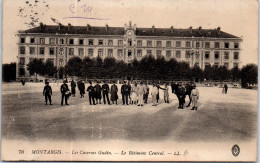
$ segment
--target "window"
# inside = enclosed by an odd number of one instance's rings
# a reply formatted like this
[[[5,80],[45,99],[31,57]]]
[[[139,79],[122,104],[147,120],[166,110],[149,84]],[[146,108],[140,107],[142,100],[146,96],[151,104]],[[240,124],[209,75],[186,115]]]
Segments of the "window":
[[[113,40],[108,40],[108,44],[109,46],[113,46]]]
[[[152,41],[147,41],[147,45],[148,47],[152,47]]]
[[[147,55],[152,55],[152,51],[151,50],[147,50]]]
[[[60,44],[63,45],[64,43],[64,39],[61,38],[60,40]]]
[[[89,42],[88,40],[89,45],[93,45],[93,39],[89,39]]]
[[[89,49],[88,52],[88,56],[91,57],[93,56],[93,49]]]
[[[238,67],[238,63],[233,63],[233,67]]]
[[[54,55],[54,48],[52,47],[50,48],[49,49],[49,53],[50,55]]]
[[[239,52],[234,52],[234,59],[239,59]]]
[[[171,47],[171,41],[167,41],[166,43],[166,47]]]
[[[103,49],[99,49],[98,51],[98,55],[99,57],[103,57]]]
[[[239,43],[234,43],[234,48],[237,48],[235,49],[239,48]]]
[[[78,55],[80,56],[84,56],[84,49],[83,48],[79,48],[78,51]]]
[[[132,46],[132,40],[128,40],[128,46]]]
[[[210,48],[210,42],[205,42],[205,48]]]
[[[190,51],[186,51],[185,56],[185,58],[190,58]]]
[[[74,55],[74,48],[69,48],[69,55],[72,55],[70,56]]]
[[[84,39],[79,39],[79,45],[83,45],[84,43]]]
[[[35,54],[35,47],[30,47],[30,54]]]
[[[203,63],[205,64],[205,68],[208,67],[210,67],[210,63],[208,62]]]
[[[227,68],[229,68],[229,63],[225,62],[227,63],[224,63],[224,66]]]
[[[34,44],[35,42],[35,38],[31,38],[30,41],[30,43]]]
[[[200,46],[200,42],[196,42],[196,48],[199,48]]]
[[[206,51],[208,52],[205,52],[205,59],[209,59],[210,57],[210,52]]]
[[[49,42],[51,43],[49,44],[55,44],[55,38],[50,38]]]
[[[112,49],[108,49],[108,57],[113,57],[113,50]]]
[[[181,47],[181,41],[176,41],[176,47]]]
[[[176,51],[176,58],[181,58],[181,51]]]
[[[74,44],[74,39],[69,39],[69,44],[72,45]]]
[[[123,56],[122,53],[122,49],[119,49],[118,52],[118,57],[122,57]]]
[[[137,46],[141,47],[142,45],[142,40],[138,40],[137,42]]]
[[[25,65],[25,59],[26,58],[22,57],[20,59],[20,65]]]
[[[103,40],[99,40],[98,43],[98,45],[102,46],[103,44]]]
[[[40,44],[45,44],[45,38],[40,38]]]
[[[20,47],[20,54],[25,54],[25,47],[21,46],[23,47]]]
[[[157,41],[156,44],[157,47],[161,47],[162,46],[162,42],[161,41]]]
[[[219,42],[215,42],[214,47],[216,48],[220,48],[220,43]]]
[[[219,52],[215,52],[214,57],[215,59],[219,59]]]
[[[224,55],[224,59],[229,59],[229,52],[225,52]]]
[[[196,51],[195,55],[197,59],[198,58],[200,57],[199,51]]]
[[[214,65],[215,68],[218,68],[219,67],[219,63],[217,62],[215,62]]]
[[[20,39],[20,43],[25,43],[25,38],[23,37]]]
[[[142,57],[142,50],[138,50],[137,53],[137,57]]]
[[[123,46],[123,40],[118,40],[118,44],[119,46]]]
[[[166,52],[166,57],[169,58],[171,57],[171,51],[169,50],[167,51]]]
[[[161,56],[161,50],[156,50],[156,56],[159,57]]]
[[[186,47],[191,47],[191,42],[187,41],[189,42],[186,42]]]
[[[229,43],[224,43],[225,48],[229,48]]]
[[[44,47],[40,47],[40,49],[39,50],[41,55],[44,55],[45,53],[45,48]]]

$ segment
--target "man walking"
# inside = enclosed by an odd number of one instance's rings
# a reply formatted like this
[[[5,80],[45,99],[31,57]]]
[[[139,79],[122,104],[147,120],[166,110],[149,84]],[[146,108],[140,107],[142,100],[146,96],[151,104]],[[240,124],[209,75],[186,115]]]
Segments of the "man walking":
[[[102,88],[103,100],[104,104],[106,104],[106,98],[108,103],[110,106],[110,102],[108,94],[109,94],[109,86],[106,82],[105,80],[103,86],[102,84]]]
[[[89,102],[91,106],[93,101],[93,105],[97,105],[95,103],[94,94],[94,86],[93,88],[92,83],[90,80],[89,84],[90,82],[90,85],[87,89],[88,94],[89,92]]]
[[[62,95],[61,104],[62,105],[63,105],[64,97],[65,99],[65,104],[68,105],[69,105],[68,102],[69,89],[67,83],[66,85],[66,80],[64,80],[62,86],[61,84],[60,91]]]
[[[94,87],[96,100],[96,104],[98,104],[98,100],[100,105],[101,103],[101,91],[102,89],[100,85],[99,86],[99,82],[97,82],[97,83]]]
[[[192,91],[191,91],[192,105],[193,106],[191,110],[197,110],[197,101],[199,98],[199,92],[196,87],[196,85],[194,85]]]
[[[124,106],[125,104],[128,105],[128,102],[129,90],[128,91],[129,88],[126,84],[125,80],[124,83],[121,87],[122,101]]]
[[[43,94],[45,97],[45,102],[47,106],[48,98],[51,106],[52,104],[51,96],[52,94],[52,89],[50,85],[49,87],[49,82],[47,82],[46,81],[45,86],[43,90]]]
[[[76,89],[76,84],[72,78],[71,85],[71,91],[72,97],[75,97],[75,92],[76,94],[75,87]]]
[[[139,82],[141,83],[137,86],[138,90],[137,92],[138,96],[138,105],[136,106],[143,106],[144,104],[144,102],[143,97],[146,92],[145,85],[144,87],[143,82]]]

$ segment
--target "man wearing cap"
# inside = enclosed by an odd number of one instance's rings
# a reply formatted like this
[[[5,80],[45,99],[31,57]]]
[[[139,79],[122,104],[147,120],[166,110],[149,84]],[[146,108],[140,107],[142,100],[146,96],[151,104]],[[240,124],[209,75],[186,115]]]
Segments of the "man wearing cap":
[[[95,103],[94,94],[94,86],[93,88],[92,83],[90,80],[89,84],[90,82],[90,85],[87,89],[88,94],[89,92],[89,102],[91,106],[93,101],[93,105],[97,105]]]
[[[60,91],[62,95],[61,101],[61,105],[63,105],[63,101],[65,97],[65,104],[68,105],[70,105],[68,103],[68,99],[69,95],[68,97],[69,89],[67,83],[66,85],[66,80],[64,80],[63,83],[60,88]]]
[[[197,110],[197,102],[199,98],[199,92],[196,87],[196,85],[194,85],[192,91],[191,91],[192,105],[193,106],[191,110]]]
[[[45,102],[47,106],[48,98],[51,106],[52,104],[51,96],[52,94],[52,89],[50,85],[49,87],[49,82],[45,82],[45,86],[43,90],[43,94],[45,97]]]
[[[124,83],[121,87],[122,101],[124,106],[125,104],[128,105],[129,90],[129,88],[126,84],[126,81],[124,81]]]
[[[110,90],[109,91],[109,86],[106,82],[105,80],[103,85],[102,86],[103,101],[105,105],[106,103],[106,98],[108,103],[110,106],[110,102],[109,97],[108,95]]]

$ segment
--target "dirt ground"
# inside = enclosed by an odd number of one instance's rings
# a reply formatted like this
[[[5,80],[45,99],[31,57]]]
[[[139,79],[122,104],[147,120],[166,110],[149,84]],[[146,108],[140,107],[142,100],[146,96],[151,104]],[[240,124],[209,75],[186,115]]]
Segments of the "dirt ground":
[[[117,139],[141,141],[148,140],[172,140],[180,142],[185,141],[206,141],[216,142],[226,140],[248,140],[255,139],[257,134],[257,91],[253,90],[229,88],[228,94],[222,94],[222,89],[214,87],[198,87],[200,94],[198,111],[194,111],[189,107],[182,110],[178,109],[178,102],[176,97],[169,89],[170,99],[170,104],[165,104],[163,98],[163,92],[160,90],[160,104],[157,106],[152,106],[151,101],[151,95],[149,95],[148,104],[142,107],[131,105],[126,106],[122,104],[121,96],[119,93],[119,101],[118,105],[89,105],[87,93],[84,98],[80,98],[78,89],[75,97],[70,97],[69,102],[70,106],[60,106],[61,93],[59,92],[60,84],[51,83],[53,91],[53,106],[45,105],[42,93],[44,83],[27,83],[23,87],[21,83],[3,84],[2,85],[2,137],[6,139],[34,140],[119,140]],[[187,96],[186,101],[189,101]]]

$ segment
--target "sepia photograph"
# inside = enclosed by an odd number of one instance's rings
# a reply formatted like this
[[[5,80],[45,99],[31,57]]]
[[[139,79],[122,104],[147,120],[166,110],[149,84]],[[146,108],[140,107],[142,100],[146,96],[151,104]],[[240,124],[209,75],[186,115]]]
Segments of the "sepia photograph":
[[[1,161],[169,161],[221,161],[240,162],[257,160],[258,100],[258,0],[58,0],[3,0],[2,29],[2,72],[1,113]]]

